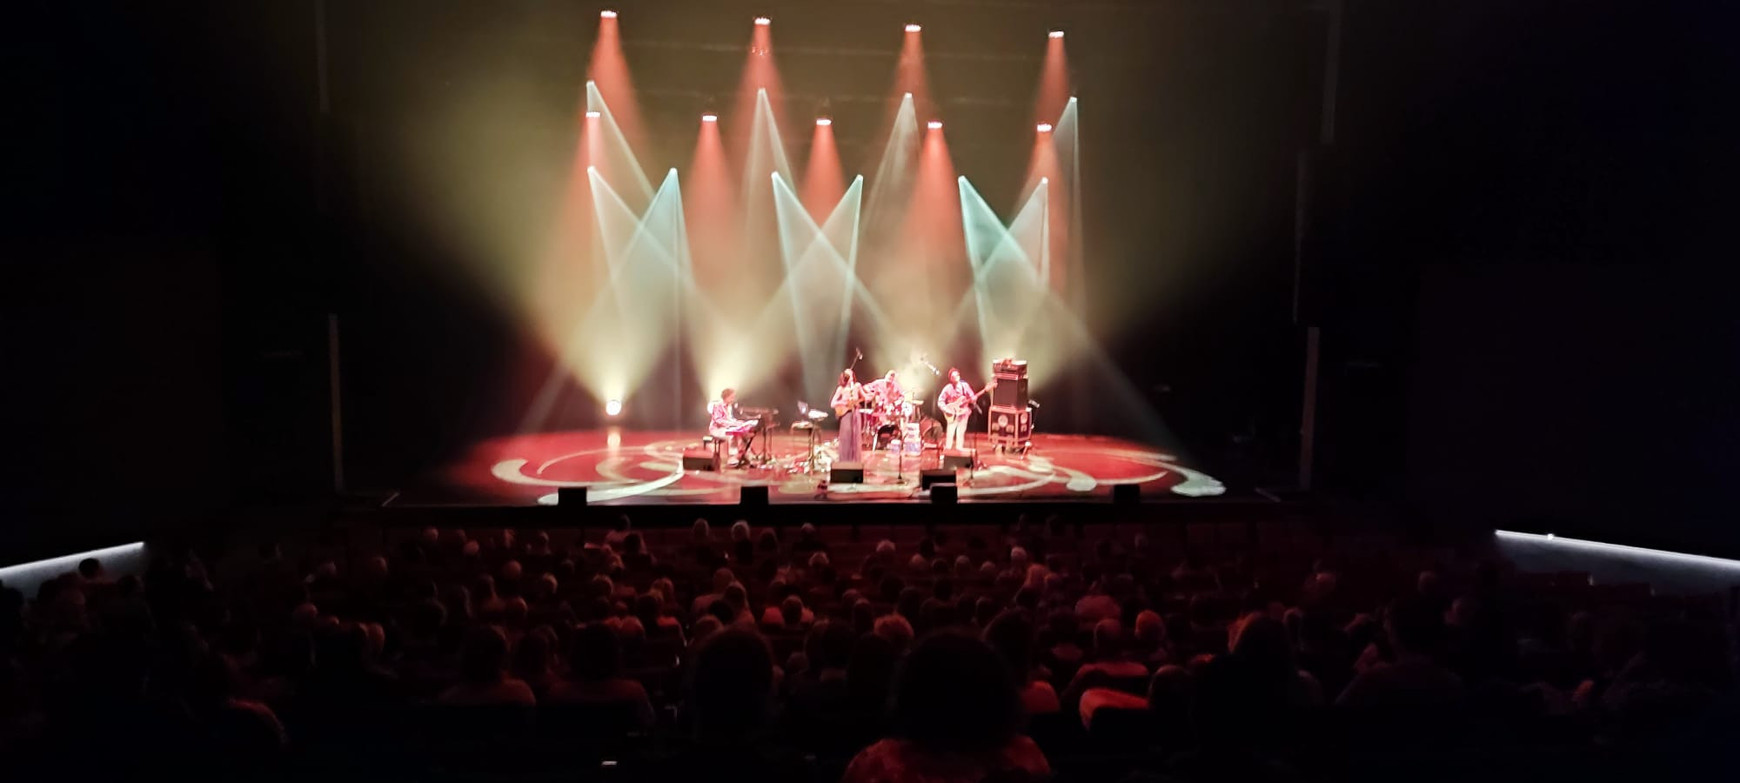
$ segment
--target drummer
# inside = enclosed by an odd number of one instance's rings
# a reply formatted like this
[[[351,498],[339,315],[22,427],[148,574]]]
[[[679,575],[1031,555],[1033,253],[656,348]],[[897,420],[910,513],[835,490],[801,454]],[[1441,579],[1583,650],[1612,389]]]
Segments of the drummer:
[[[898,381],[896,371],[890,370],[883,377],[865,384],[863,389],[870,399],[874,400],[878,406],[887,409],[896,409],[904,400],[904,392]]]

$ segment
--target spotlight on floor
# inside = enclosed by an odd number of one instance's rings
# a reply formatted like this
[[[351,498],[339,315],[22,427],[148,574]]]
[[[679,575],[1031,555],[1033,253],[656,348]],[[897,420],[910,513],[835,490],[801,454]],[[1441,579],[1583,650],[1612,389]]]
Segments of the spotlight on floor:
[[[922,29],[921,25],[914,23],[905,24],[905,32],[910,33],[919,33]]]
[[[942,121],[938,120],[932,120],[927,123],[927,128],[934,130],[942,129],[943,125]]]
[[[710,112],[701,114],[701,121],[705,123],[713,123],[717,122],[717,114]]]
[[[607,416],[615,417],[621,414],[622,410],[622,402],[618,399],[608,399],[605,405],[605,412]]]
[[[1048,33],[1048,37],[1052,39],[1063,39],[1065,34],[1063,30],[1053,30]]]
[[[602,114],[598,111],[594,110],[590,110],[584,113],[587,119],[598,119]]]
[[[599,16],[603,19],[616,19],[618,15],[617,11],[613,10],[602,10]]]
[[[1042,133],[1050,133],[1053,129],[1053,124],[1041,122],[1036,127],[1037,132]]]
[[[815,120],[815,124],[819,127],[824,127],[831,126],[832,122],[831,118],[823,117],[819,117]]]
[[[757,26],[769,26],[771,22],[770,18],[763,16],[754,18],[754,24]]]

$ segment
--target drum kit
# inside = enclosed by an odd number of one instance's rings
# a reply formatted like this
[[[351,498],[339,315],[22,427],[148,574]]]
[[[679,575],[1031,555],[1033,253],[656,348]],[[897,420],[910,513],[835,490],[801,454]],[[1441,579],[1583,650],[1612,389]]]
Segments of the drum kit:
[[[943,433],[941,423],[933,418],[924,416],[921,393],[913,392],[875,406],[859,417],[863,427],[863,442],[878,450],[899,450],[907,454],[921,454],[926,447],[933,448],[940,444]]]

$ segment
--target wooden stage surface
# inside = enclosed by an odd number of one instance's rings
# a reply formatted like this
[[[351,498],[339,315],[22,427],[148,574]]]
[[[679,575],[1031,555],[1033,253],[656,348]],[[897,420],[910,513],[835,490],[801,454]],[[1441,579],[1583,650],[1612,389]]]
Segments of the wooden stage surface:
[[[807,440],[784,431],[776,432],[770,450],[774,461],[766,467],[712,471],[681,470],[684,450],[699,446],[699,433],[611,429],[509,436],[479,443],[460,459],[396,494],[387,505],[413,506],[554,504],[560,487],[586,486],[589,504],[735,504],[742,486],[766,485],[771,503],[924,501],[929,495],[918,487],[921,470],[940,468],[941,454],[932,448],[918,455],[879,451],[865,453],[863,484],[828,484],[827,462],[834,456],[832,443],[821,443],[819,469],[811,473],[795,471],[807,453]],[[1027,454],[1000,454],[980,448],[978,470],[957,472],[956,480],[962,502],[993,500],[1105,500],[1117,484],[1140,484],[1143,497],[1202,498],[1222,495],[1226,490],[1219,480],[1182,464],[1166,451],[1116,438],[1037,433]]]

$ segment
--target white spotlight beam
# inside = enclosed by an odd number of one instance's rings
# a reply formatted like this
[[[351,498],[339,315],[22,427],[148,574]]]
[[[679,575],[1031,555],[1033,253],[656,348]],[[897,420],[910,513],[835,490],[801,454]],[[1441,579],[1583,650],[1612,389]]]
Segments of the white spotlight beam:
[[[586,86],[588,111],[597,111],[600,115],[598,126],[604,133],[609,144],[609,150],[605,153],[614,157],[617,165],[608,166],[608,171],[626,170],[632,174],[632,183],[637,189],[635,193],[638,202],[644,203],[651,198],[653,187],[630,144],[619,127],[608,105],[593,81],[587,81]]]

